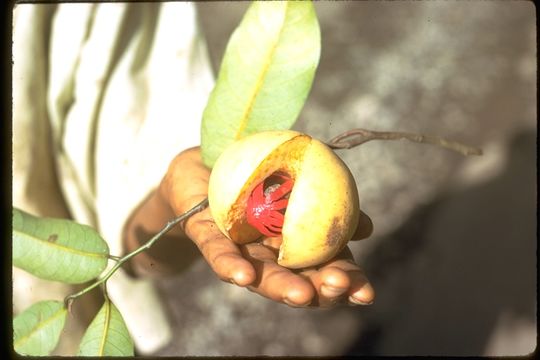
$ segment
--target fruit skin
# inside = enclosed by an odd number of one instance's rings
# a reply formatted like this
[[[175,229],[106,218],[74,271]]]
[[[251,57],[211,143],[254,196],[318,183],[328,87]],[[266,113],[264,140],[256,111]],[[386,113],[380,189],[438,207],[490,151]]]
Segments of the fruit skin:
[[[232,240],[239,244],[252,242],[261,237],[260,233],[247,223],[245,213],[248,197],[259,183],[275,172],[284,172],[294,180],[294,186],[290,194],[282,231],[282,244],[279,251],[278,264],[290,268],[302,268],[318,265],[329,260],[339,253],[351,238],[357,226],[359,217],[359,199],[354,179],[348,168],[338,156],[325,144],[295,130],[261,132],[244,138],[230,145],[220,156],[213,167],[209,182],[209,204],[214,220],[221,231]]]

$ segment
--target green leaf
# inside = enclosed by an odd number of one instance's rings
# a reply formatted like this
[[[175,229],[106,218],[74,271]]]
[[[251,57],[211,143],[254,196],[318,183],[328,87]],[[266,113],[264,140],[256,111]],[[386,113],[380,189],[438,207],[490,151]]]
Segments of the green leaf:
[[[134,356],[134,345],[121,314],[110,300],[106,300],[104,304],[84,334],[79,350],[79,356]]]
[[[107,244],[94,229],[88,226],[76,223],[72,221],[63,219],[39,218],[26,213],[17,209],[13,209],[13,265],[31,273],[36,276],[44,279],[63,282],[72,284],[83,283],[96,277],[106,268],[109,250]]]
[[[248,9],[241,23],[233,33],[227,46],[216,84],[210,96],[203,115],[201,134],[201,144],[203,160],[207,166],[212,167],[216,159],[229,144],[247,135],[260,131],[286,129],[291,128],[298,116],[309,93],[320,56],[320,31],[315,11],[312,2],[284,1],[255,1]]]
[[[41,301],[33,305],[18,315],[13,320],[14,342],[14,348],[17,353],[24,355],[43,356],[49,354],[56,346],[65,323],[67,312],[62,302],[56,301]]]

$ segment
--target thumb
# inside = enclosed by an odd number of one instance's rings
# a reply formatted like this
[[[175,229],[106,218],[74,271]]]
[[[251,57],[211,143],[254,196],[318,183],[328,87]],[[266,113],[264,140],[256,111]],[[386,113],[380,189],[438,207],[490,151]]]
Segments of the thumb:
[[[373,225],[372,221],[368,215],[362,211],[360,209],[359,219],[357,227],[353,235],[351,240],[355,241],[356,240],[361,240],[367,238],[372,234],[373,230]]]

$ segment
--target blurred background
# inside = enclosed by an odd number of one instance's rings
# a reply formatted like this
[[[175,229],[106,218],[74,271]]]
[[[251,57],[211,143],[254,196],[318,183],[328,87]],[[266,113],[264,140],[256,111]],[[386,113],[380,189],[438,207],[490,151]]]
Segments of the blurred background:
[[[370,238],[350,244],[356,260],[362,266],[377,292],[375,301],[371,306],[341,307],[330,310],[300,309],[278,304],[220,280],[202,260],[180,276],[155,280],[173,327],[173,341],[150,356],[279,356],[392,355],[497,356],[524,355],[535,351],[537,339],[537,221],[537,100],[536,16],[533,2],[396,2],[315,2],[322,35],[321,59],[310,95],[294,128],[325,141],[349,129],[358,128],[385,131],[404,131],[438,135],[484,149],[484,156],[468,158],[441,148],[402,141],[371,142],[350,150],[337,151],[354,173],[363,210],[372,218],[375,230]],[[198,15],[216,75],[227,43],[250,2],[197,2]],[[72,335],[78,331],[75,325],[64,330]],[[91,308],[79,310],[94,316]]]
[[[339,153],[354,172],[361,198],[361,208],[372,217],[376,230],[370,238],[352,245],[356,260],[363,266],[377,293],[374,305],[363,307],[342,307],[331,310],[291,309],[219,281],[202,262],[181,276],[157,282],[174,324],[174,342],[154,355],[478,355],[525,355],[536,349],[536,212],[537,198],[536,175],[537,132],[536,121],[536,20],[533,2],[439,2],[315,2],[322,33],[322,54],[312,91],[295,128],[325,141],[351,128],[361,127],[374,130],[397,130],[439,135],[483,148],[484,156],[469,158],[435,147],[404,142],[373,142]],[[197,4],[202,27],[216,73],[229,37],[249,4],[244,2],[202,2]]]

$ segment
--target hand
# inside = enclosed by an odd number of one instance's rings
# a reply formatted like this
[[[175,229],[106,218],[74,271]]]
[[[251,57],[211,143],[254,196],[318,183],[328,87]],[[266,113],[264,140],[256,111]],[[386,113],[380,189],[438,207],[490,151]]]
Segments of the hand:
[[[361,270],[355,263],[350,249],[347,247],[333,259],[316,267],[292,271],[278,265],[276,261],[281,240],[276,238],[266,238],[260,243],[254,243],[240,246],[242,253],[252,264],[259,275],[254,283],[248,286],[249,289],[277,301],[282,301],[292,306],[305,306],[330,307],[340,303],[347,303],[351,305],[366,305],[373,302],[374,291],[369,282]],[[372,229],[372,223],[367,215],[361,213],[360,223],[354,236],[355,241],[370,236]]]
[[[354,304],[369,304],[374,300],[374,290],[361,270],[354,262],[350,251],[347,247],[334,259],[317,267],[294,271],[279,266],[276,262],[278,246],[275,239],[266,239],[262,242],[239,246],[223,235],[213,221],[209,207],[187,219],[182,225],[182,230],[195,243],[210,266],[220,279],[243,287],[247,287],[252,291],[278,302],[282,302],[292,306],[308,306],[329,307],[342,300]],[[187,211],[207,197],[208,182],[210,171],[203,165],[199,149],[193,148],[180,153],[171,163],[170,167],[159,188],[158,196],[169,205],[176,216]],[[362,213],[356,239],[364,238],[370,235],[372,226],[368,216]]]

